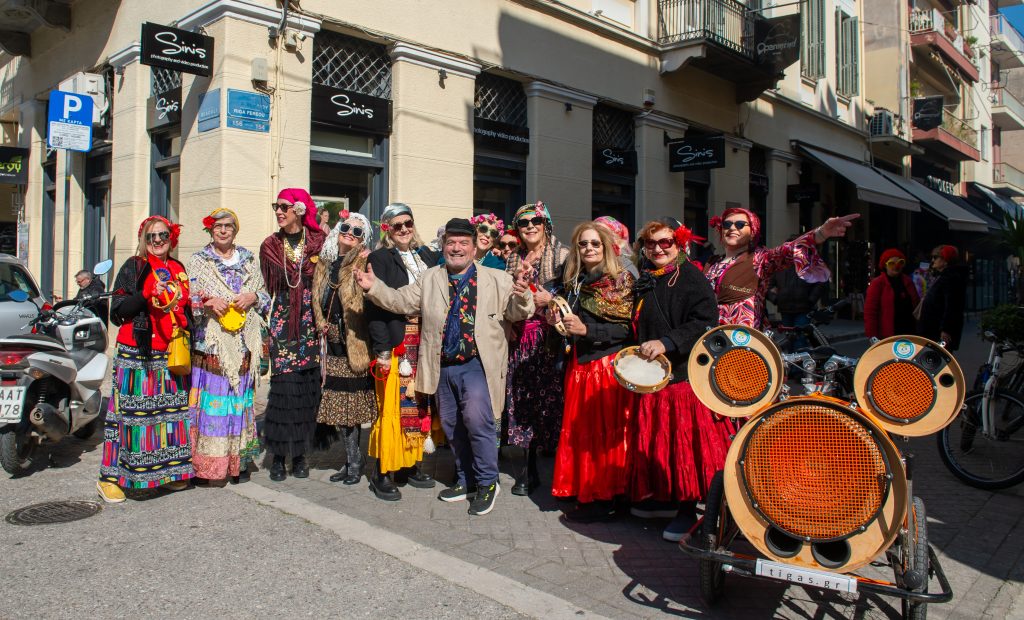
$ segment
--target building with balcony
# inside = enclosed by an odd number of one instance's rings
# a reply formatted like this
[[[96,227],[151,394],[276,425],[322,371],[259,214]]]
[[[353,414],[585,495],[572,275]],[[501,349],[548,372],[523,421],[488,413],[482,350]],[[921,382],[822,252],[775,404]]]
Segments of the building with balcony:
[[[424,237],[450,217],[491,210],[507,221],[518,205],[537,200],[548,202],[559,236],[595,215],[612,214],[634,230],[648,220],[671,214],[704,235],[709,217],[737,204],[761,213],[767,242],[776,243],[837,213],[862,213],[842,252],[824,250],[853,291],[867,284],[875,234],[883,244],[906,234],[922,200],[872,170],[869,147],[892,150],[895,160],[930,151],[954,167],[982,137],[962,108],[948,105],[951,116],[926,147],[915,143],[905,101],[892,96],[896,133],[875,141],[866,104],[861,0],[807,0],[804,7],[726,0],[456,0],[440,5],[393,0],[355,3],[309,0],[283,7],[280,0],[182,0],[178,2],[47,0],[67,9],[65,22],[14,22],[0,13],[0,109],[6,145],[25,148],[26,179],[0,185],[0,200],[10,197],[23,255],[49,291],[61,289],[65,252],[71,273],[103,257],[120,261],[134,249],[137,222],[150,213],[163,213],[185,225],[178,253],[185,257],[208,241],[196,223],[214,207],[232,207],[246,219],[238,241],[253,248],[273,229],[272,214],[264,207],[281,187],[306,186],[324,207],[357,209],[375,221],[392,200],[411,204]],[[84,71],[100,105],[91,151],[62,157],[47,148],[47,100],[52,90]],[[213,46],[209,74],[160,66],[144,53],[143,21],[211,38]],[[937,25],[934,16],[930,31],[920,24],[920,34],[934,37],[914,46],[932,66],[927,93],[955,91],[937,78],[941,62],[965,85],[980,80],[958,56],[972,58],[968,40]],[[695,150],[713,154],[702,162],[685,155]],[[63,238],[65,196],[71,236]],[[897,20],[906,25],[911,13],[904,9]],[[55,181],[70,174],[70,189]]]

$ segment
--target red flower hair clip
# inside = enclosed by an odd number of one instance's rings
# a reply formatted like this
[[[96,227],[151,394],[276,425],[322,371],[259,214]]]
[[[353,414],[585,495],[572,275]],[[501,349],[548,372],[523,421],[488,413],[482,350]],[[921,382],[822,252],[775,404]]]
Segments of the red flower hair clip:
[[[716,215],[709,220],[709,226],[714,229],[721,230],[723,219],[721,216]]]
[[[211,216],[207,216],[202,219],[203,229],[208,232],[212,231],[212,229],[216,220]]]
[[[340,211],[339,216],[342,220],[347,220],[350,216],[351,215],[349,210],[348,209],[344,209]]]
[[[686,250],[691,242],[701,243],[706,239],[694,234],[687,226],[679,226],[673,233],[677,246],[684,250]]]
[[[380,227],[383,232],[387,232],[391,229],[390,228],[389,224],[385,223],[382,223]]]

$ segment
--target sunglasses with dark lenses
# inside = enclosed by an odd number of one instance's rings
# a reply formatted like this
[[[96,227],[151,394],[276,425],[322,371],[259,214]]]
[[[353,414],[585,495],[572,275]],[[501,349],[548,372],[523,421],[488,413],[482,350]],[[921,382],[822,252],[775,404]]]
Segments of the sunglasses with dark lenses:
[[[286,204],[272,203],[272,210],[275,212],[279,211],[286,212],[291,209],[294,205],[290,204]]]
[[[518,242],[512,241],[510,242],[499,242],[497,246],[501,249],[514,249],[518,247]]]
[[[403,222],[395,223],[390,224],[390,229],[395,232],[398,232],[406,228],[411,230],[415,227],[412,219]]]
[[[675,240],[672,238],[663,238],[658,240],[650,239],[644,240],[643,244],[645,249],[652,250],[656,247],[659,247],[663,250],[667,250],[675,245]]]
[[[737,231],[741,231],[748,226],[748,222],[740,220],[742,221],[722,221],[722,230],[725,231],[730,230],[734,225]]]
[[[157,241],[162,242],[167,242],[170,238],[170,231],[160,231],[162,232],[150,233],[145,234],[146,239],[147,243],[151,244],[155,244]]]
[[[526,218],[519,219],[517,222],[517,226],[520,228],[528,228],[531,224],[534,226],[542,226],[545,220],[542,216],[537,216],[528,219]]]
[[[580,240],[577,245],[581,249],[585,249],[589,246],[595,248],[601,248],[603,244],[601,240]]]
[[[490,235],[491,237],[498,238],[500,233],[496,227],[492,227],[486,224],[480,224],[477,228],[478,232]]]
[[[343,223],[339,228],[339,233],[344,234],[350,234],[356,237],[362,237],[364,232],[363,228],[357,226],[353,226],[347,223]]]

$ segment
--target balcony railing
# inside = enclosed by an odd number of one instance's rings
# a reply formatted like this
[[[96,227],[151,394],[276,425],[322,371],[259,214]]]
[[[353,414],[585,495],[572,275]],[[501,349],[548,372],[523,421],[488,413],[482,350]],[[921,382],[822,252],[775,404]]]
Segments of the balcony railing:
[[[1010,23],[1002,13],[990,16],[991,22],[991,35],[996,36],[1004,36],[1016,52],[1024,52],[1024,38]]]
[[[945,37],[957,51],[966,56],[973,57],[973,50],[965,44],[964,38],[944,16],[940,10],[934,8],[925,10],[919,9],[912,9],[910,13],[909,29],[911,35],[935,32]]]
[[[996,184],[1004,184],[1011,185],[1021,190],[1024,190],[1024,173],[1011,165],[1004,163],[996,163],[993,167],[993,182]]]
[[[991,89],[993,106],[1002,106],[1007,108],[1007,110],[1014,114],[1024,122],[1024,105],[1020,100],[1004,87],[994,83]]]
[[[659,43],[666,44],[696,40],[710,40],[745,56],[752,57],[753,17],[747,10],[745,6],[734,0],[659,0]]]
[[[940,128],[975,149],[978,149],[978,132],[963,120],[957,117],[944,109],[943,114],[943,119]]]

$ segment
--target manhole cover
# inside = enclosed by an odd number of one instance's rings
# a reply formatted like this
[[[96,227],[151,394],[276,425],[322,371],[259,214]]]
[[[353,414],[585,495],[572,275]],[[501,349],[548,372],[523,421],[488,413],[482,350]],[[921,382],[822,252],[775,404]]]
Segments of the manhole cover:
[[[32,525],[65,523],[88,518],[98,513],[101,509],[101,504],[91,501],[57,501],[37,504],[17,509],[7,514],[6,521],[14,525]]]

